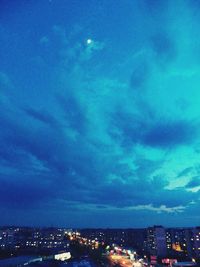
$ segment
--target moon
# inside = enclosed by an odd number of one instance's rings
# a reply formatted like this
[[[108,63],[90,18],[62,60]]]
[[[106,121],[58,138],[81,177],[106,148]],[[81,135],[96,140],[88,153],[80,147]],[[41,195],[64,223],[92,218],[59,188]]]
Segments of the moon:
[[[88,40],[86,41],[89,46],[92,42],[92,39],[88,38],[90,39],[86,39]]]

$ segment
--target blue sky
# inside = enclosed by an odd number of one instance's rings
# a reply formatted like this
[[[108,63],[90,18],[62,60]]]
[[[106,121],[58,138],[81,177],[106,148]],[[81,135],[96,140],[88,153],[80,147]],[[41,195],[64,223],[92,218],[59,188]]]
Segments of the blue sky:
[[[200,224],[200,154],[200,37],[199,33],[200,9],[198,1],[115,0],[74,0],[8,1],[2,0],[0,6],[0,126],[0,202],[1,224],[40,225],[79,227],[143,227],[155,224],[174,226],[194,226]]]

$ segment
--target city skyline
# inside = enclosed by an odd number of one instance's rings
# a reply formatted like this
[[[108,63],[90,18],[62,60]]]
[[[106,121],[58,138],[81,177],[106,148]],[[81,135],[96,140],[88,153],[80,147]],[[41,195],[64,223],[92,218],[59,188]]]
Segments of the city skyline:
[[[110,250],[111,254],[113,253],[113,249],[118,253],[124,249],[126,253],[132,251],[141,256],[147,257],[150,259],[154,254],[154,261],[156,256],[163,258],[169,257],[176,259],[199,259],[200,253],[199,249],[200,241],[200,227],[182,228],[165,228],[161,226],[154,226],[152,227],[137,229],[80,229],[58,228],[48,228],[14,227],[5,228],[0,227],[0,248],[9,252],[9,247],[14,253],[16,250],[30,249],[34,251],[38,249],[43,252],[47,249],[57,249],[61,251],[63,248],[67,249],[70,245],[70,241],[76,243],[77,241],[84,246],[91,246],[95,249],[98,249],[99,245]]]
[[[0,4],[0,115],[0,212],[1,216],[0,225],[53,226],[79,228],[144,228],[150,225],[162,225],[168,227],[187,227],[200,225],[200,164],[199,160],[200,148],[200,64],[200,37],[199,33],[200,7],[198,1],[108,0],[76,0],[10,1],[2,0]]]

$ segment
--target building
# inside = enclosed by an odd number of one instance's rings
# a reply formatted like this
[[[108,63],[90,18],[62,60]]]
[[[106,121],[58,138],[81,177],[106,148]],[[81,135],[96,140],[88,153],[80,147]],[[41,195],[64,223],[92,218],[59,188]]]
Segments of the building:
[[[161,226],[155,226],[153,227],[149,227],[147,230],[147,248],[148,252],[150,255],[154,255],[160,257],[165,257],[167,253],[166,245],[166,241],[165,228],[164,228]]]

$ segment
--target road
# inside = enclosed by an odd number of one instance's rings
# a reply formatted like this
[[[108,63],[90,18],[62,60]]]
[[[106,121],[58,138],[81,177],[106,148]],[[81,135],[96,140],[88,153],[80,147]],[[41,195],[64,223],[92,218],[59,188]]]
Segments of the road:
[[[116,265],[117,264],[123,267],[142,267],[142,264],[138,261],[134,261],[130,260],[127,256],[121,255],[117,255],[113,254],[115,255],[111,255],[110,254],[109,259],[112,265]]]

